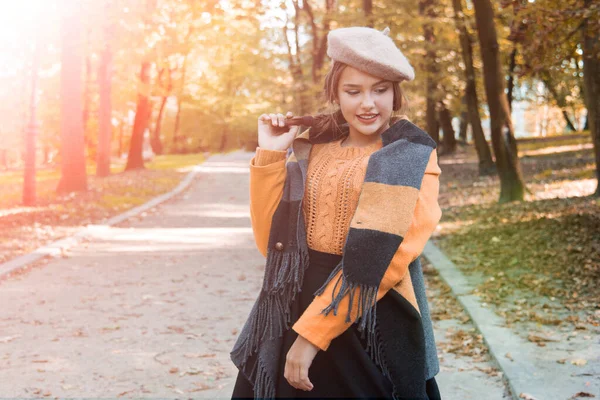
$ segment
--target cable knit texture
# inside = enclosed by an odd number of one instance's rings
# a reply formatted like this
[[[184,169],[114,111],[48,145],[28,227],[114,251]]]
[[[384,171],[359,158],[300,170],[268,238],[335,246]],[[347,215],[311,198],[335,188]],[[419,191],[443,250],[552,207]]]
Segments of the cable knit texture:
[[[342,255],[344,245],[352,217],[357,205],[370,154],[382,147],[381,140],[364,147],[342,147],[341,139],[336,141],[314,145],[310,153],[306,189],[303,204],[304,217],[307,230],[307,242],[309,247],[319,251]]]

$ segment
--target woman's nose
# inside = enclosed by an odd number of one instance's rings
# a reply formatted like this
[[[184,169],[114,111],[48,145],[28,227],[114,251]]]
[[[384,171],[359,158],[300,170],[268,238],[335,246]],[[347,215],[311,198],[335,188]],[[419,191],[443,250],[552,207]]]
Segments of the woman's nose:
[[[370,94],[366,93],[362,98],[361,107],[368,110],[369,109],[373,108],[374,104],[372,96]]]

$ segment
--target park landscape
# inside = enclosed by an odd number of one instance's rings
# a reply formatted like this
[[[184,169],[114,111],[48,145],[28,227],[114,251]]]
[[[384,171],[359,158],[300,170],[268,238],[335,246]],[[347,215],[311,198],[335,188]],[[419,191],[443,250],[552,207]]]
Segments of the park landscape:
[[[340,1],[86,0],[30,1],[8,5],[0,20],[0,116],[0,303],[5,305],[0,316],[0,397],[129,397],[176,396],[228,397],[236,373],[227,355],[260,286],[264,261],[254,246],[248,213],[248,165],[257,146],[256,118],[262,113],[292,111],[298,116],[322,111],[321,81],[329,65],[325,52],[327,32],[337,27],[359,25],[390,29],[393,38],[416,69],[416,80],[402,86],[408,101],[407,117],[438,142],[442,218],[430,241],[467,280],[479,305],[523,342],[509,352],[496,353],[496,337],[484,335],[486,319],[474,313],[440,266],[423,254],[428,290],[441,358],[440,388],[445,399],[473,398],[487,387],[491,398],[568,399],[600,397],[599,309],[600,247],[600,6],[593,1],[385,0]],[[26,255],[84,231],[84,239],[30,263]],[[542,360],[546,367],[529,384],[504,363],[534,365]],[[175,189],[187,177],[183,191],[144,209],[144,204]],[[110,227],[106,222],[141,206],[137,214]],[[115,357],[92,365],[86,360],[104,353]],[[142,337],[153,338],[146,348]]]

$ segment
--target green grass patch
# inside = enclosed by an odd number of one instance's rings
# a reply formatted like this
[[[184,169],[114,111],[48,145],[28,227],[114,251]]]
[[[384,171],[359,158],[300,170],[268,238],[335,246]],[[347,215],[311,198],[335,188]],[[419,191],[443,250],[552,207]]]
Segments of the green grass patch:
[[[111,194],[104,194],[99,200],[98,205],[105,208],[117,210],[125,210],[145,203],[148,199],[144,196],[119,195]]]
[[[205,160],[203,154],[184,154],[182,155],[166,155],[156,156],[151,162],[147,162],[145,166],[149,169],[160,170],[165,170],[169,169],[173,170],[185,168],[200,164]]]
[[[589,134],[582,138],[564,138],[548,139],[547,141],[533,142],[522,142],[517,144],[519,151],[523,151],[536,150],[546,148],[562,146],[581,145],[585,144],[592,143],[591,136]]]

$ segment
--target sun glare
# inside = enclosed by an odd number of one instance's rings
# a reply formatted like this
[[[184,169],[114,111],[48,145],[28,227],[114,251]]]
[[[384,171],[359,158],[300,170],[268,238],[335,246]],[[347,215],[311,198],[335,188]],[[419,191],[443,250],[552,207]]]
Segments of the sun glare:
[[[0,76],[13,75],[19,71],[26,55],[30,53],[34,39],[42,40],[47,37],[52,26],[56,26],[58,15],[56,0],[26,0],[25,1],[5,2],[0,13]]]

